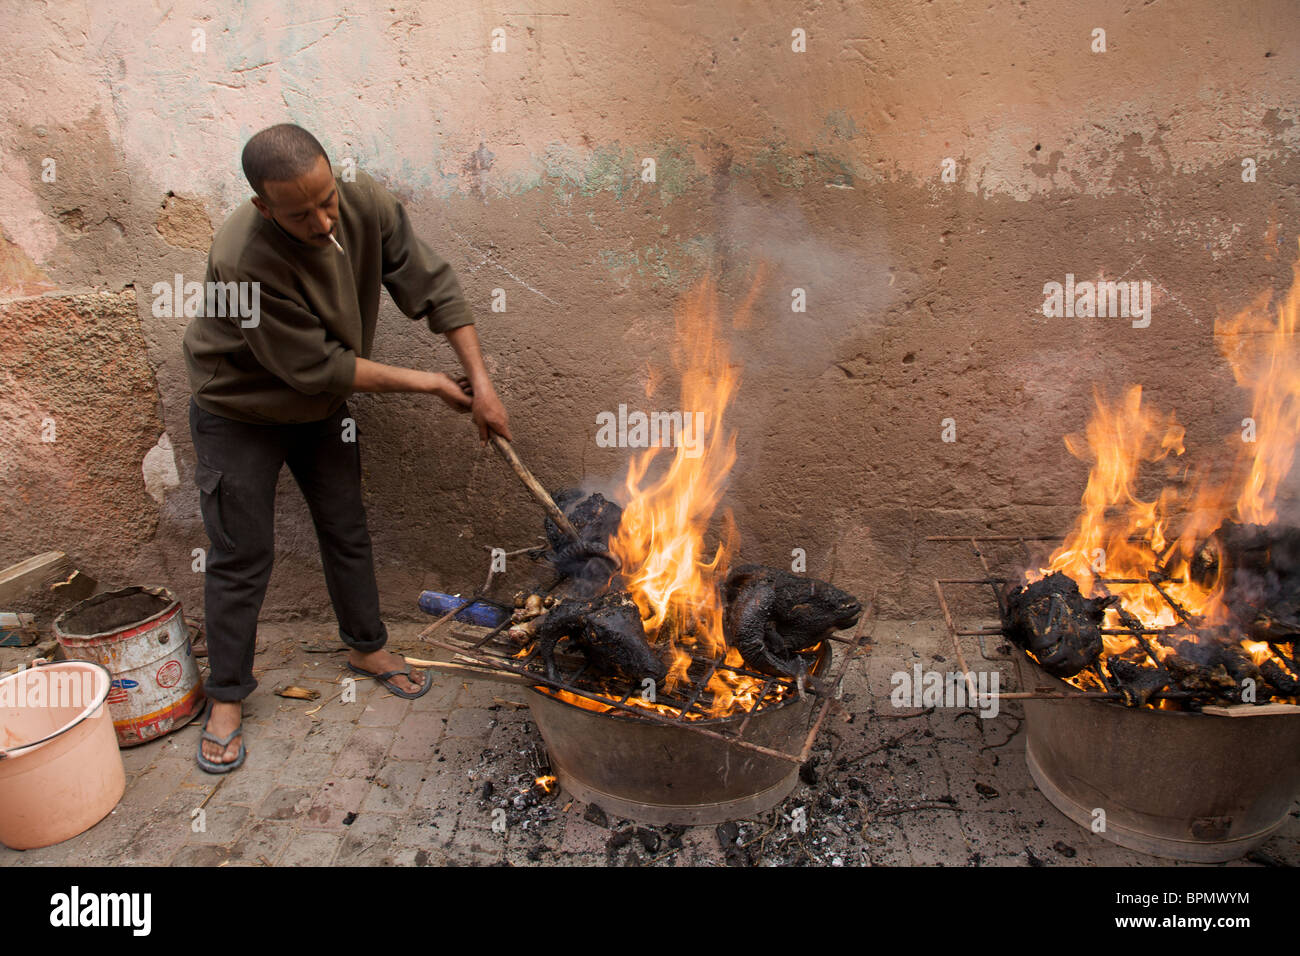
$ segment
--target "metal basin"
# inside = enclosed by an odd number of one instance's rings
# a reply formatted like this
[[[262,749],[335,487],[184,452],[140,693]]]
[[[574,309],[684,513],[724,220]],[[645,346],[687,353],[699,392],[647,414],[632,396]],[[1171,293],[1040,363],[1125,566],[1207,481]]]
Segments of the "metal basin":
[[[666,725],[624,714],[589,711],[530,687],[526,692],[535,721],[545,741],[552,767],[562,787],[580,800],[598,805],[610,815],[653,825],[673,824],[688,825],[714,824],[749,817],[778,805],[798,783],[798,764],[699,734],[680,726]],[[745,729],[745,741],[785,752],[798,752],[809,729],[816,698],[791,699],[756,714]],[[697,722],[701,726],[720,732],[739,728],[745,715]],[[821,674],[830,668],[830,642],[823,641],[813,671]]]
[[[1054,806],[1073,821],[1093,831],[1098,809],[1104,811],[1105,828],[1094,832],[1116,844],[1156,856],[1207,863],[1236,859],[1264,841],[1284,822],[1300,790],[1300,713],[1234,717],[1133,708],[1098,700],[1024,700],[1027,728],[1026,761],[1035,784]],[[1021,688],[1048,687],[1067,691],[1075,689],[1046,672],[1023,654],[1015,655]]]

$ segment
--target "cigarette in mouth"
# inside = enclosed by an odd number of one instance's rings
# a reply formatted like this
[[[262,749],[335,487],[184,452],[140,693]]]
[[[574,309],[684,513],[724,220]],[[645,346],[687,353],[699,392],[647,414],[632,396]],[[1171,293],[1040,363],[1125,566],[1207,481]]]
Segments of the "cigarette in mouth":
[[[344,253],[344,249],[331,232],[329,236],[330,241],[334,244],[336,248],[341,254]]]

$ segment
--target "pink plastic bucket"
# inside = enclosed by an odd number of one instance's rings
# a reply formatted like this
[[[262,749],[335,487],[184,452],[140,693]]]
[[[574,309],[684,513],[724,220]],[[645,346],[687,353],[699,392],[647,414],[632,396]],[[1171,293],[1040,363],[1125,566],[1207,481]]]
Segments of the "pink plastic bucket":
[[[112,677],[101,665],[81,660],[38,665],[0,680],[0,843],[19,851],[46,846],[69,839],[94,825],[115,807],[125,790],[125,773],[110,714],[105,704]]]

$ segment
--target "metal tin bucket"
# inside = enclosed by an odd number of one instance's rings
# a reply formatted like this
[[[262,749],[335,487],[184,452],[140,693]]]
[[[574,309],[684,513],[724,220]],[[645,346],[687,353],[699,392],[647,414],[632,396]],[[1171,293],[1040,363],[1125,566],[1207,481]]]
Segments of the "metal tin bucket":
[[[66,661],[29,668],[0,680],[0,843],[21,851],[55,844],[82,833],[107,815],[122,797],[125,787],[125,774],[110,715],[104,704],[109,691],[111,674],[101,665],[84,661]]]
[[[109,670],[113,678],[107,701],[121,747],[135,746],[184,726],[202,710],[204,696],[180,603],[167,589],[136,586],[94,595],[66,610],[55,621],[52,629],[68,658],[97,662]]]
[[[1032,778],[1045,797],[1068,818],[1116,844],[1156,856],[1206,863],[1225,862],[1243,855],[1273,834],[1285,821],[1300,790],[1300,714],[1285,714],[1233,717],[1128,707],[1105,700],[1024,700],[1027,725],[1026,760]],[[1015,658],[1022,687],[1074,691],[1019,652]]]
[[[798,784],[798,764],[696,733],[680,725],[667,725],[622,714],[588,710],[531,687],[525,693],[560,785],[579,800],[596,804],[610,814],[648,824],[705,825],[746,818],[777,806]],[[785,701],[761,711],[750,719],[745,738],[752,743],[787,752],[801,744],[808,731],[815,702],[810,696]],[[700,725],[716,731],[733,730],[746,719],[743,712],[732,717],[700,721]],[[830,642],[823,641],[812,672],[823,673],[830,669]]]

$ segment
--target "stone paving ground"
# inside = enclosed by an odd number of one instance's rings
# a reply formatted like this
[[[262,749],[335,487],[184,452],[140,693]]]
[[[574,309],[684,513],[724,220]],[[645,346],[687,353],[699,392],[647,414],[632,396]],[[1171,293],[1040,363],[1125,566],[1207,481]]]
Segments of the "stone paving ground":
[[[540,738],[515,686],[434,675],[433,689],[417,702],[396,698],[368,681],[358,681],[355,703],[338,700],[344,655],[330,627],[299,622],[262,625],[256,669],[260,686],[244,707],[249,756],[243,769],[224,777],[209,776],[194,764],[199,722],[152,743],[124,751],[128,790],[115,811],[86,833],[53,847],[23,852],[0,848],[0,866],[83,865],[605,865],[718,865],[722,864],[1165,866],[1168,862],[1115,846],[1066,819],[1039,793],[1026,772],[1020,707],[1008,701],[997,718],[982,720],[969,711],[944,709],[908,718],[890,705],[890,674],[913,666],[954,671],[941,623],[879,622],[869,656],[858,661],[844,683],[844,715],[830,719],[814,767],[780,809],[737,828],[633,828],[559,792],[538,801],[529,757]],[[1299,804],[1254,859],[1300,865]],[[390,624],[395,648],[416,657],[440,656],[415,640],[421,624]],[[317,702],[281,699],[271,692],[284,683],[320,689]],[[493,829],[494,813],[507,823],[504,834]],[[801,816],[808,829],[792,833],[791,822]]]

